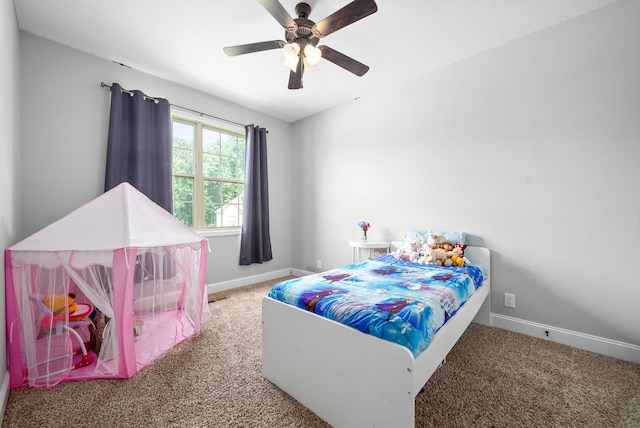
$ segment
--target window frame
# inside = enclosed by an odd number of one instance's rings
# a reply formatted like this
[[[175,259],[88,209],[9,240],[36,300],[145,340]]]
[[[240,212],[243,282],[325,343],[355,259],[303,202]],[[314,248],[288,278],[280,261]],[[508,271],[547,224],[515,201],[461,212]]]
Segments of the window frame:
[[[193,139],[193,173],[175,173],[172,168],[172,184],[174,177],[185,177],[193,179],[193,197],[192,218],[193,224],[192,229],[203,236],[224,235],[235,235],[240,234],[242,227],[242,203],[238,204],[239,211],[238,226],[231,226],[205,227],[205,183],[209,181],[223,183],[232,183],[241,184],[244,188],[244,175],[236,179],[228,179],[220,177],[213,178],[203,176],[203,161],[204,156],[203,147],[203,131],[207,129],[235,137],[244,142],[245,159],[241,159],[242,163],[242,171],[246,171],[246,134],[243,127],[202,116],[191,115],[180,112],[172,111],[171,117],[172,127],[174,122],[182,123],[193,127],[194,132]]]

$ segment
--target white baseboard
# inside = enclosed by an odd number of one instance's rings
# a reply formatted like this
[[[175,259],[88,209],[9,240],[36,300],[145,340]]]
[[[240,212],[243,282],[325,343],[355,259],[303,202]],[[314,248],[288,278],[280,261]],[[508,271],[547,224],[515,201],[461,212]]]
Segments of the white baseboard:
[[[551,326],[493,313],[491,313],[491,325],[500,328],[530,336],[536,337],[562,344],[635,363],[640,363],[640,346],[587,334]]]
[[[231,289],[279,278],[292,275],[292,269],[289,268],[245,277],[211,284],[207,284],[207,293],[210,294]]]
[[[318,273],[316,272],[306,271],[304,270],[292,268],[291,271],[291,275],[298,277],[306,276],[311,274]]]

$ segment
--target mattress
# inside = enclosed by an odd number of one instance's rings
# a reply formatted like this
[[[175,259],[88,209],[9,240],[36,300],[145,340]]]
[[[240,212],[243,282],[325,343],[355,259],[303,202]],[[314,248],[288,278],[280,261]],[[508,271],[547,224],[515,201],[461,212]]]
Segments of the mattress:
[[[392,341],[406,347],[417,357],[429,344],[434,335],[464,304],[482,284],[485,278],[485,270],[478,266],[447,267],[414,263],[400,260],[390,253],[375,259],[348,265],[328,271],[297,278],[278,283],[268,292],[271,298],[309,311],[385,340]]]

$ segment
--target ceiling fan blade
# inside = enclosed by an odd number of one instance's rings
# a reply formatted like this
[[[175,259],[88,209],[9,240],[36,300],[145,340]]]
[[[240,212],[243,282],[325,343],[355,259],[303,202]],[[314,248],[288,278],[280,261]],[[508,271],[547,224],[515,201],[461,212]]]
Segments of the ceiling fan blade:
[[[323,58],[345,69],[358,76],[362,76],[368,72],[369,68],[368,66],[362,63],[327,46],[318,46],[322,53],[322,58]]]
[[[301,57],[298,62],[296,72],[291,71],[290,74],[288,86],[289,89],[299,89],[303,88],[303,84],[302,79],[304,71],[304,64]]]
[[[343,7],[316,24],[312,29],[314,35],[320,38],[325,37],[330,34],[367,16],[371,15],[377,11],[377,6],[374,0],[355,0]]]
[[[222,50],[229,56],[235,56],[250,53],[281,48],[287,43],[281,40],[272,40],[274,41],[269,41],[246,44],[226,47]]]
[[[283,27],[289,31],[294,33],[297,29],[297,25],[293,19],[290,15],[278,0],[258,0],[262,5],[278,22]]]

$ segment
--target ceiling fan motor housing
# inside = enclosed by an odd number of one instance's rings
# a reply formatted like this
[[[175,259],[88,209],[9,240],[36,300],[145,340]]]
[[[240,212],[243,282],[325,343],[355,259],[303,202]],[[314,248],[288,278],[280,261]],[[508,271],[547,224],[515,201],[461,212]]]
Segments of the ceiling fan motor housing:
[[[316,23],[308,19],[308,17],[311,11],[311,6],[306,3],[298,3],[296,6],[295,11],[298,17],[294,21],[297,27],[294,31],[285,31],[285,38],[288,43],[297,42],[302,45],[309,43],[315,46],[319,43],[319,38],[313,36],[313,28]]]

